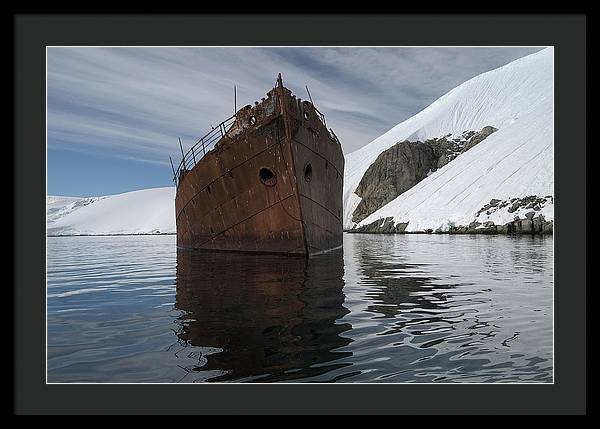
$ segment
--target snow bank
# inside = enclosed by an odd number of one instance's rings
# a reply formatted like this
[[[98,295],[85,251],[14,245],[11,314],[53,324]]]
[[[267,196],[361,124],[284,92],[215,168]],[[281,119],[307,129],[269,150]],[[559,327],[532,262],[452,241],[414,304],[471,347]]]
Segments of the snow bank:
[[[48,202],[47,235],[95,235],[118,234],[143,234],[176,233],[174,204],[175,192],[175,187],[165,187],[129,192],[111,196],[90,198],[56,197],[47,197]]]

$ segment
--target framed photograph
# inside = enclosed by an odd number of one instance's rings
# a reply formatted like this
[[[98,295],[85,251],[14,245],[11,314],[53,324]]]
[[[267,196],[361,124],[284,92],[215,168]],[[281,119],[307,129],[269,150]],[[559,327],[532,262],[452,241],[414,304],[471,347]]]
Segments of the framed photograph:
[[[363,414],[586,413],[585,232],[570,227],[585,224],[586,186],[586,15],[143,15],[15,15],[15,413],[20,414],[76,413]]]

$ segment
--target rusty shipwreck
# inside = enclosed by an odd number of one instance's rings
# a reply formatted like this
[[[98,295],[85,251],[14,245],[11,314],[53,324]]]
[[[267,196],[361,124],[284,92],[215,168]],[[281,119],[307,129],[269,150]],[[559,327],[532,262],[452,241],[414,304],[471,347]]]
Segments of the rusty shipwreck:
[[[340,248],[342,244],[342,199],[344,168],[344,159],[340,143],[334,132],[326,126],[324,115],[309,101],[298,98],[285,87],[279,74],[275,85],[260,102],[243,107],[199,140],[183,157],[177,169],[173,168],[175,183],[177,187],[175,203],[177,238],[177,246],[184,249],[278,253],[309,256]]]

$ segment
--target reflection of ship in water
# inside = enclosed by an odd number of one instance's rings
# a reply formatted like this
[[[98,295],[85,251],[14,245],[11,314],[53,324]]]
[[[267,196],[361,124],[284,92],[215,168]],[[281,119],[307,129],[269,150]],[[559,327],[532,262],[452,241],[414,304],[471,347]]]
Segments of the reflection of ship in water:
[[[341,250],[308,260],[275,255],[266,255],[195,252],[179,250],[177,261],[177,279],[176,308],[184,311],[178,333],[179,339],[192,346],[215,348],[223,351],[205,356],[207,363],[195,367],[193,371],[222,371],[226,373],[208,381],[226,381],[248,377],[261,381],[282,381],[320,375],[342,365],[331,362],[352,353],[334,350],[352,342],[340,335],[351,328],[350,324],[335,322],[349,312],[343,305],[343,255]]]
[[[416,309],[423,313],[431,312],[430,316],[422,320],[428,322],[439,322],[443,318],[436,316],[436,312],[444,307],[449,293],[453,293],[455,285],[438,283],[436,278],[425,274],[419,265],[411,264],[390,256],[393,252],[394,242],[361,240],[355,243],[355,252],[359,269],[363,278],[363,283],[368,283],[370,287],[366,297],[371,301],[367,310],[379,314],[386,318],[396,318],[402,313]],[[396,329],[404,328],[404,324],[400,320],[396,325]]]

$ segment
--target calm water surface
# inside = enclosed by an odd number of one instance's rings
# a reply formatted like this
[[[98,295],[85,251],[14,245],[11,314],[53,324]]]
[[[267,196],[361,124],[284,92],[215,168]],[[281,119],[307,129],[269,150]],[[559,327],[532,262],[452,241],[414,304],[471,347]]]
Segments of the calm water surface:
[[[48,237],[48,338],[48,382],[518,382],[553,382],[553,239],[549,237],[465,236],[437,235],[372,235],[344,234],[344,250],[311,259],[176,251],[175,236]]]

